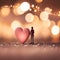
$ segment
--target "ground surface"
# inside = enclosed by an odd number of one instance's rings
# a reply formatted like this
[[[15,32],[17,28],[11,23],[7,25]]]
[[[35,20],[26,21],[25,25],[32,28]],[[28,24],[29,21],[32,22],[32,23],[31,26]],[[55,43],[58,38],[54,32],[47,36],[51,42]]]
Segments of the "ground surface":
[[[13,44],[7,45],[9,44],[3,45],[5,44],[0,44],[0,60],[60,60],[60,46],[56,46],[55,44],[51,45],[42,45],[36,44],[38,45],[34,45],[24,44],[26,45]]]

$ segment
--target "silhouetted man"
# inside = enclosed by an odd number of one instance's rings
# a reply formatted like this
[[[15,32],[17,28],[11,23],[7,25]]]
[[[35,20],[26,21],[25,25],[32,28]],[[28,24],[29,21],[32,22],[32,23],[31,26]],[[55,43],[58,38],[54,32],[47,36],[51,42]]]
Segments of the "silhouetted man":
[[[31,43],[34,44],[34,30],[32,26],[31,29]]]

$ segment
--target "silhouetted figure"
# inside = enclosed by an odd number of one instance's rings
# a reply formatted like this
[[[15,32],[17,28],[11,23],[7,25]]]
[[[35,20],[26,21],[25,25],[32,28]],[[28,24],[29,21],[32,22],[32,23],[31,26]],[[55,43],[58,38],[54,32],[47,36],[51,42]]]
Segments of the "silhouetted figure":
[[[32,26],[31,29],[31,43],[34,44],[34,30]]]

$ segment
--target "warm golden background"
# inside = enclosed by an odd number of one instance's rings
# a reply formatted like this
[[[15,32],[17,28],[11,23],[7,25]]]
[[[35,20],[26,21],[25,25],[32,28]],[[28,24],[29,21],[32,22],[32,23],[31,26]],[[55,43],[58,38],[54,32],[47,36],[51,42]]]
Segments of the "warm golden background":
[[[49,0],[49,2],[46,0],[31,0],[33,1],[29,0],[31,1],[27,0],[23,1],[25,0],[18,1],[20,0],[9,0],[11,1],[7,0],[1,0],[0,3],[1,3],[0,6],[0,41],[8,41],[8,42],[12,41],[16,41],[17,39],[15,35],[15,29],[18,27],[27,28],[31,29],[31,26],[33,26],[35,31],[35,42],[39,42],[41,40],[46,40],[44,41],[48,40],[46,39],[51,40],[52,37],[52,41],[55,42],[59,42],[60,32],[60,12],[59,3],[58,2],[60,1],[56,0],[52,1],[53,0]],[[28,42],[30,42],[30,38],[29,37]],[[54,4],[52,3],[55,2]],[[52,5],[54,6],[51,6]]]

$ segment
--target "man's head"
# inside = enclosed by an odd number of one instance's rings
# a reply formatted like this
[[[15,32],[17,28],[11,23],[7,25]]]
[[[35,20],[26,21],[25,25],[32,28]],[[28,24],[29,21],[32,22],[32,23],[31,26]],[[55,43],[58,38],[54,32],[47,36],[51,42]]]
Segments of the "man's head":
[[[30,28],[33,29],[33,26]]]

